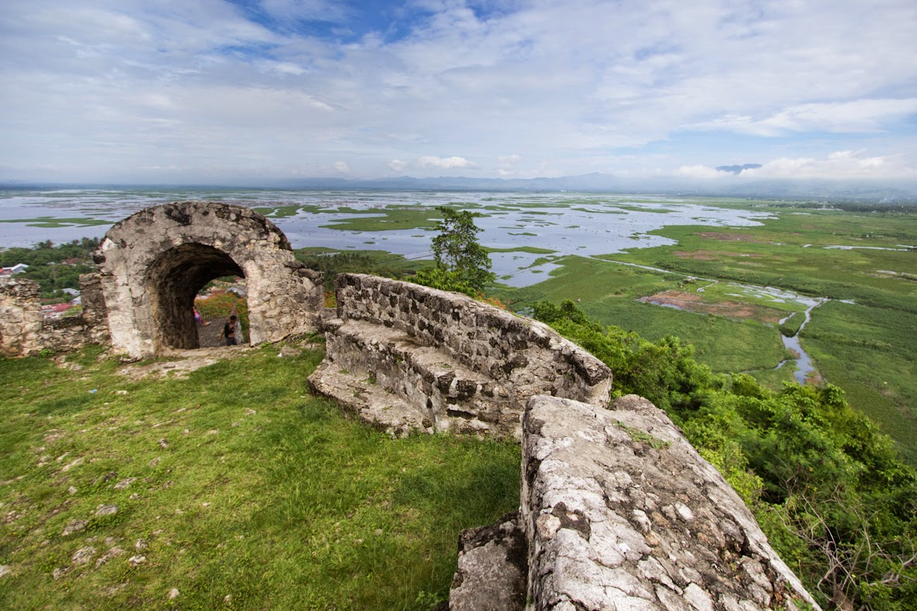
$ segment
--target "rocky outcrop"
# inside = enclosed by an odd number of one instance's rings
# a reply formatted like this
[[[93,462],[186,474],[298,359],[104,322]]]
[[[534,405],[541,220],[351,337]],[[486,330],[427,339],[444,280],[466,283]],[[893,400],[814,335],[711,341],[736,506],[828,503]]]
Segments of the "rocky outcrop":
[[[610,410],[555,397],[535,396],[528,402],[523,421],[521,524],[527,543],[528,610],[597,611],[607,609],[710,611],[750,611],[760,609],[797,609],[800,602],[819,608],[792,572],[775,553],[746,506],[715,469],[694,450],[667,416],[643,398],[632,396],[617,399]]]
[[[526,544],[524,534],[518,524],[518,514],[514,513],[505,516],[494,525],[464,531],[460,534],[457,568],[450,593],[449,606],[450,611],[522,611],[525,607],[527,569]]]
[[[309,379],[312,388],[341,402],[364,420],[399,436],[411,430],[460,432],[507,438],[519,438],[521,411],[532,394],[550,394],[602,405],[606,403],[612,374],[602,362],[539,322],[519,317],[461,295],[403,282],[359,274],[342,274],[337,281],[337,319],[328,322],[326,359]]]

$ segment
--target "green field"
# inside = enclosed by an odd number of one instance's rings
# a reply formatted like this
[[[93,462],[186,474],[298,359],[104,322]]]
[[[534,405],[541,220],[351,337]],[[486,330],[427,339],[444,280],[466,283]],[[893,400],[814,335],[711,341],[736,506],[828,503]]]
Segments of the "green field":
[[[456,565],[457,537],[461,529],[493,523],[500,515],[519,507],[519,446],[448,436],[414,436],[396,441],[345,418],[335,405],[307,394],[305,379],[322,357],[320,348],[278,358],[277,345],[253,350],[193,372],[188,379],[131,379],[121,375],[118,359],[97,359],[97,349],[58,362],[44,358],[0,359],[0,402],[3,406],[3,425],[0,429],[0,533],[0,608],[41,610],[164,609],[367,609],[428,610],[446,598]]]
[[[773,370],[782,359],[792,358],[783,347],[779,332],[791,336],[799,331],[807,304],[794,299],[777,299],[755,287],[778,288],[811,299],[830,299],[813,311],[811,323],[801,332],[802,347],[812,356],[823,378],[847,391],[853,405],[876,420],[911,461],[917,463],[917,250],[917,212],[868,212],[814,209],[730,201],[727,205],[767,211],[773,216],[755,227],[670,226],[652,233],[677,241],[675,245],[637,249],[597,258],[565,257],[553,261],[563,265],[542,283],[520,289],[497,288],[496,294],[522,312],[535,301],[572,299],[592,318],[636,332],[651,340],[671,333],[696,346],[698,360],[721,372],[749,372],[772,389],[792,380],[792,365]],[[652,296],[653,301],[686,306],[687,312],[646,302]],[[793,315],[781,326],[778,320]]]

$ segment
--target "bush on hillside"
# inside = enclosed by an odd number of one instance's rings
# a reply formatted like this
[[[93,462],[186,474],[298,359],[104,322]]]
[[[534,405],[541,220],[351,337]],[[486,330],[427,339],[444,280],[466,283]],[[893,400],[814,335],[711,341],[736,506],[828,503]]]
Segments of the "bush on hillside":
[[[917,472],[897,455],[892,442],[866,416],[850,407],[842,390],[829,384],[820,387],[788,383],[780,393],[763,388],[750,375],[716,376],[693,359],[693,349],[671,336],[652,343],[614,326],[605,327],[590,319],[569,300],[559,306],[545,302],[534,305],[534,315],[597,356],[613,369],[616,395],[639,393],[670,414],[700,453],[718,469],[749,505],[777,551],[803,580],[824,607],[902,610],[917,610]]]

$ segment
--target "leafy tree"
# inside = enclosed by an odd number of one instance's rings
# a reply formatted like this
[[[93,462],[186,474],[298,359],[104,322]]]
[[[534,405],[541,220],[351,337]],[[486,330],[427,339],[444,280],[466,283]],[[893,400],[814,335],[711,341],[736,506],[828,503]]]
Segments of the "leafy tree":
[[[442,290],[461,293],[474,298],[481,294],[457,272],[438,267],[419,270],[411,279],[415,283]]]
[[[484,285],[495,280],[495,274],[490,271],[491,265],[488,253],[477,241],[477,234],[482,230],[474,224],[474,218],[482,215],[466,211],[460,211],[441,206],[436,209],[444,216],[435,228],[440,232],[432,241],[432,248],[437,268],[446,271],[449,281],[467,285],[475,291],[483,291]]]

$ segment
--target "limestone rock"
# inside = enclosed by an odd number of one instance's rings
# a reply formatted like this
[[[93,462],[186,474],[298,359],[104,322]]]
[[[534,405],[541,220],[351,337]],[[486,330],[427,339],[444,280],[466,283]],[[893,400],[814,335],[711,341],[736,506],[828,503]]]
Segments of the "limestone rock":
[[[710,464],[702,459],[663,412],[644,399],[629,397],[616,401],[611,411],[556,397],[536,396],[528,402],[523,422],[523,487],[520,512],[528,543],[528,597],[530,609],[677,609],[694,610],[772,608],[782,603],[792,610],[797,600],[818,606],[771,547],[743,502]]]
[[[525,608],[526,560],[525,538],[517,523],[517,513],[504,516],[496,525],[466,530],[461,533],[459,541],[458,566],[450,592],[449,611],[521,611]]]
[[[72,520],[67,524],[62,532],[62,536],[67,536],[74,533],[84,531],[88,524],[86,520],[78,520]]]
[[[75,565],[81,565],[88,564],[97,553],[95,548],[91,546],[87,546],[82,548],[81,548],[74,553],[71,559],[71,563]]]

